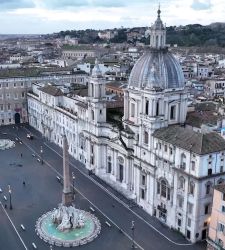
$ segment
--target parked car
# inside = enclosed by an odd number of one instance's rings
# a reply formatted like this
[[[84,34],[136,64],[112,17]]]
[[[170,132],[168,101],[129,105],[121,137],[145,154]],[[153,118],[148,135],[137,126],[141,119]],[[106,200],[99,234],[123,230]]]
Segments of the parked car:
[[[27,136],[27,138],[32,140],[34,137],[31,133],[28,133]]]

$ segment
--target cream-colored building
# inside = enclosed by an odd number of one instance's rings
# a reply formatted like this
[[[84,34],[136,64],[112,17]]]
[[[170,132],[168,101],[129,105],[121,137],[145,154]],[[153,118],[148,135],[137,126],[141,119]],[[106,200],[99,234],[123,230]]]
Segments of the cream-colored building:
[[[223,184],[215,186],[214,191],[213,203],[209,229],[208,237],[207,242],[208,242],[207,249],[210,250],[216,250],[225,249],[225,185]]]
[[[211,212],[213,185],[225,182],[225,140],[216,133],[200,133],[184,126],[186,119],[188,100],[189,95],[185,88],[183,72],[179,63],[169,51],[165,44],[166,38],[166,28],[160,17],[161,10],[158,10],[158,16],[151,28],[151,38],[150,43],[145,52],[135,64],[131,72],[127,88],[124,92],[124,114],[122,126],[115,126],[106,120],[107,106],[106,83],[97,61],[88,84],[88,92],[81,94],[81,90],[72,94],[66,94],[60,89],[55,86],[42,87],[37,85],[33,85],[33,92],[28,94],[28,109],[30,125],[39,131],[49,140],[62,147],[62,131],[67,134],[70,155],[84,164],[86,168],[142,207],[147,213],[158,218],[161,222],[183,234],[189,241],[194,242],[205,239],[207,235],[208,223]]]

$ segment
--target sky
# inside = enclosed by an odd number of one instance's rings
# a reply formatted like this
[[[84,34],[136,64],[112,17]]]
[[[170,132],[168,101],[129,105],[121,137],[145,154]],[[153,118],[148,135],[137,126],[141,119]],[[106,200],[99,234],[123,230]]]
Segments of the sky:
[[[85,29],[104,29],[124,26],[127,27],[149,26],[155,21],[157,9],[159,4],[159,0],[71,0],[0,0],[0,34],[43,34],[57,32],[62,30]],[[205,25],[215,22],[225,22],[225,0],[160,0],[161,12],[162,21],[168,26],[175,25],[183,25],[197,23]]]

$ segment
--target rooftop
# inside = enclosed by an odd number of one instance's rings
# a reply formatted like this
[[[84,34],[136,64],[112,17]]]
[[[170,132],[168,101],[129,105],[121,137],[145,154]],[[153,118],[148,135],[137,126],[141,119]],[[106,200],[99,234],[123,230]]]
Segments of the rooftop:
[[[60,89],[55,86],[49,85],[47,85],[38,89],[41,90],[41,91],[53,96],[62,96],[63,94],[63,93]]]
[[[214,188],[219,191],[225,194],[225,184],[218,184],[220,185],[216,185]]]
[[[225,150],[225,141],[221,136],[214,132],[204,134],[197,132],[196,132],[191,129],[186,128],[176,125],[172,125],[174,126],[168,126],[167,128],[163,128],[156,130],[153,134],[153,136],[163,141],[167,142],[176,146],[184,149],[188,151],[190,151],[199,155],[203,155],[221,151]]]

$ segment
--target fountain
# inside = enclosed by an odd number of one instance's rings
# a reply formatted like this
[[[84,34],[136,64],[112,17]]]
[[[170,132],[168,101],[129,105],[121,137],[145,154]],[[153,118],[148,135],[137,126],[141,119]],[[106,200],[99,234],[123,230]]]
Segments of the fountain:
[[[15,147],[15,142],[9,139],[0,139],[0,150],[1,150],[9,149]]]
[[[57,209],[55,208],[43,215],[37,220],[36,225],[36,231],[40,238],[52,245],[68,247],[77,246],[85,244],[93,240],[97,237],[101,230],[101,226],[99,220],[92,214],[86,211],[75,208],[73,203],[74,197],[71,191],[71,186],[69,174],[69,162],[68,147],[67,138],[64,132],[63,139],[63,175],[64,179],[63,188],[62,199],[62,203],[59,204]]]

